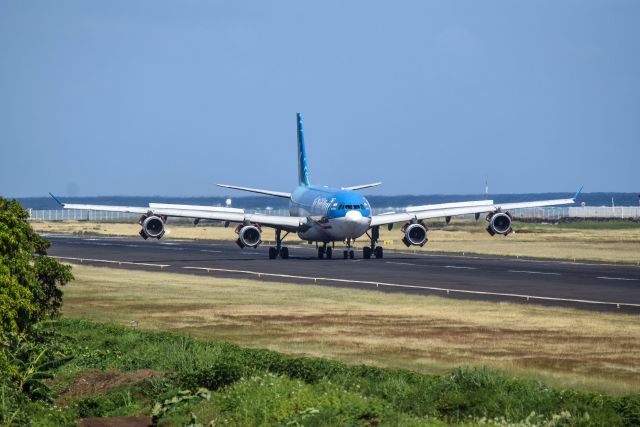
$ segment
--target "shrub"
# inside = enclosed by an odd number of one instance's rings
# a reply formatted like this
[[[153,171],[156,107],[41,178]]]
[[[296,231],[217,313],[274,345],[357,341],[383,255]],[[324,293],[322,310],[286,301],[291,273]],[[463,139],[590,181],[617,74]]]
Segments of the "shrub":
[[[194,390],[199,388],[204,387],[210,390],[217,390],[223,387],[231,384],[239,380],[243,374],[243,366],[235,360],[226,360],[223,359],[210,366],[178,374],[178,382],[182,388]]]

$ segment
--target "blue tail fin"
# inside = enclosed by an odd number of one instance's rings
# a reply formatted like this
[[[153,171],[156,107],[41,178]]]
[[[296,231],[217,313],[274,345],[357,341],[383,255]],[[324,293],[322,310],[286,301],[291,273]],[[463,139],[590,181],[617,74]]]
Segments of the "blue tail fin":
[[[297,113],[297,132],[298,154],[298,184],[300,185],[309,186],[310,184],[308,176],[308,169],[306,152],[304,140],[302,119],[302,115],[299,113]]]

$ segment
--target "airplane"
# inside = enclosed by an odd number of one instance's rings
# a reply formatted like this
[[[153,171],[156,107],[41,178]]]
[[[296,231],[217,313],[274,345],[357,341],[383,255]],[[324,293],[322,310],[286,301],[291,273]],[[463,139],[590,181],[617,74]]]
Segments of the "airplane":
[[[256,248],[260,245],[264,226],[275,229],[275,246],[269,247],[268,252],[269,259],[289,259],[289,248],[283,245],[284,238],[291,233],[296,233],[299,238],[317,246],[317,257],[331,259],[336,242],[346,242],[343,259],[354,259],[353,242],[366,234],[369,244],[363,247],[363,259],[383,258],[383,247],[378,245],[380,227],[385,226],[391,231],[394,224],[401,223],[402,242],[407,246],[424,246],[428,240],[428,229],[423,220],[434,218],[445,218],[447,223],[455,216],[474,214],[477,221],[483,213],[488,224],[486,230],[491,236],[511,234],[513,217],[509,211],[514,209],[573,204],[583,188],[576,192],[574,198],[525,202],[497,204],[490,200],[435,204],[407,208],[402,211],[373,215],[371,205],[357,190],[380,186],[381,182],[338,188],[311,185],[303,129],[302,115],[297,112],[298,185],[291,193],[225,184],[216,184],[220,187],[289,199],[289,216],[268,215],[247,213],[242,208],[150,203],[148,207],[136,207],[61,203],[54,195],[49,193],[64,209],[121,212],[140,214],[140,236],[144,239],[152,238],[161,239],[165,233],[165,225],[169,217],[193,218],[196,225],[199,220],[214,220],[223,221],[225,225],[238,224],[235,230],[238,236],[236,243],[242,248]]]

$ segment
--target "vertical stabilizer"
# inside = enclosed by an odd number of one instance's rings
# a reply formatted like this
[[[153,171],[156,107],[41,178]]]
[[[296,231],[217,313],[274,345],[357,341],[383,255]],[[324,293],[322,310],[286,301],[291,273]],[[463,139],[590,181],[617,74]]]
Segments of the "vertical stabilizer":
[[[306,152],[304,140],[302,119],[302,115],[299,113],[297,113],[297,132],[298,154],[298,184],[300,185],[309,186],[308,169]]]

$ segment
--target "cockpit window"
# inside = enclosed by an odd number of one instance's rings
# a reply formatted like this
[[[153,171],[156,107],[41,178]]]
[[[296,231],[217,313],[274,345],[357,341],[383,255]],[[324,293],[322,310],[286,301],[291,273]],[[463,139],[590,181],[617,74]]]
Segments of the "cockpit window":
[[[342,204],[338,205],[337,209],[342,210],[357,210],[368,209],[369,207],[368,203],[363,203],[365,204],[352,205],[348,205]]]

